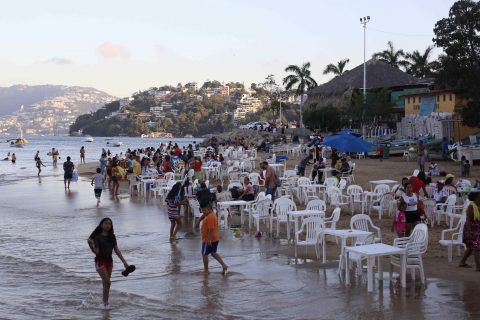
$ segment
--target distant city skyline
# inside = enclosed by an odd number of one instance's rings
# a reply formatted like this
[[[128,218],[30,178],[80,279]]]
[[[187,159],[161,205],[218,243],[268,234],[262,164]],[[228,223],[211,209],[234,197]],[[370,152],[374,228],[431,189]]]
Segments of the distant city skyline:
[[[168,84],[174,85],[194,81],[218,80],[223,82],[238,81],[246,84],[263,82],[267,75],[274,74],[277,83],[281,83],[286,65],[311,62],[312,75],[319,84],[330,80],[334,75],[323,75],[323,70],[327,64],[349,58],[351,62],[345,67],[350,70],[363,62],[363,29],[358,18],[369,15],[371,19],[367,26],[367,60],[374,53],[385,49],[390,39],[398,49],[408,52],[415,50],[424,51],[427,46],[432,45],[433,27],[438,20],[448,16],[449,9],[454,2],[445,0],[405,1],[400,4],[389,1],[313,1],[235,1],[205,0],[164,1],[142,0],[136,2],[116,0],[70,2],[57,0],[35,1],[19,1],[3,3],[0,13],[0,39],[2,46],[0,53],[0,86],[48,84],[90,86],[119,97],[129,96],[136,91]],[[441,53],[437,48],[435,54]]]

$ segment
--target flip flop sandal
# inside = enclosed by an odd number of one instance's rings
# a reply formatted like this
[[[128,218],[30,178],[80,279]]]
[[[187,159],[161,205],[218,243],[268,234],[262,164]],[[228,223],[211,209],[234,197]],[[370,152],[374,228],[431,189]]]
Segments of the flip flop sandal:
[[[129,265],[123,272],[122,270],[122,275],[126,277],[131,273],[135,271],[136,268],[135,265]]]

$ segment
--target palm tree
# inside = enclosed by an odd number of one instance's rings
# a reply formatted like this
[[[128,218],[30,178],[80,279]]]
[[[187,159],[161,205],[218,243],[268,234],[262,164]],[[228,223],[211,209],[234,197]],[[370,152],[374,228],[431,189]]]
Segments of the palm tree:
[[[345,67],[348,62],[349,64],[349,59],[344,59],[338,62],[337,61],[337,65],[331,64],[327,65],[324,71],[323,70],[323,74],[333,73],[336,76],[340,76],[349,70],[344,70]]]
[[[311,71],[309,70],[311,63],[307,62],[301,67],[294,65],[290,65],[284,69],[286,70],[284,71],[294,73],[289,75],[288,75],[283,79],[283,83],[287,91],[291,90],[292,88],[296,87],[294,94],[301,97],[300,110],[300,126],[303,127],[303,119],[302,110],[304,101],[303,100],[303,94],[308,90],[313,88],[317,86],[316,82],[311,76]]]
[[[428,61],[433,49],[433,46],[428,46],[423,53],[423,54],[416,50],[411,53],[407,53],[405,56],[408,62],[407,68],[407,72],[417,77],[422,78],[432,76],[434,67],[434,62],[430,62]]]
[[[374,58],[387,63],[397,68],[403,67],[407,68],[408,62],[404,60],[401,59],[405,57],[405,54],[403,50],[395,50],[395,48],[392,42],[393,41],[388,41],[388,49],[381,52],[374,53],[372,56]]]

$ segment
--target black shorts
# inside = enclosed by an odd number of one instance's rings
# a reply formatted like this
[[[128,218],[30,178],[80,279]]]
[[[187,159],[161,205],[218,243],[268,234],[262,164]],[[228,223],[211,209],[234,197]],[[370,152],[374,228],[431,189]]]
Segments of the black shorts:
[[[65,173],[64,175],[64,179],[67,180],[73,179],[72,178],[72,173]]]
[[[406,219],[406,223],[413,223],[421,220],[418,211],[406,211],[405,213]]]
[[[210,244],[209,246],[208,243],[204,242],[202,242],[202,251],[201,249],[202,255],[208,255],[212,253],[216,253],[219,241],[215,241],[217,242],[212,242],[211,246]]]
[[[94,193],[96,198],[100,198],[102,193],[102,189],[94,189]]]

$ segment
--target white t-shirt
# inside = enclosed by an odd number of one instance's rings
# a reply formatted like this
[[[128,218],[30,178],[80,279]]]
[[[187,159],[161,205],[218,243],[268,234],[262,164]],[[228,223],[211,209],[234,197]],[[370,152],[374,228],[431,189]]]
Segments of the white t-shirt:
[[[94,180],[94,189],[103,189],[103,185],[104,179],[102,175],[97,173],[93,178]]]
[[[449,194],[448,193],[445,189],[441,189],[443,190],[437,191],[435,192],[433,196],[434,200],[437,202],[441,201],[442,199],[448,197]]]
[[[411,211],[415,211],[417,210],[417,206],[418,200],[417,196],[414,192],[412,196],[408,196],[405,192],[402,196],[403,201],[407,204],[407,207],[405,211],[409,212]]]

